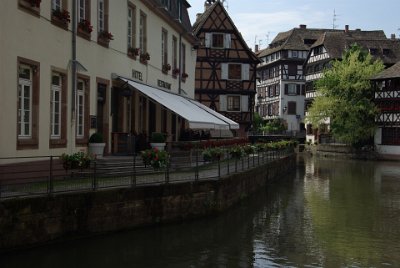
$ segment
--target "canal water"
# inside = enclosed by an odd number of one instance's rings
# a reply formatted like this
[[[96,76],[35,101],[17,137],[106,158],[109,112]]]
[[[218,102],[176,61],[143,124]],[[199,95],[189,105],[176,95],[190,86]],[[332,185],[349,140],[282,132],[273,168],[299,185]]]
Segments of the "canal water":
[[[374,162],[327,159],[299,158],[297,170],[291,175],[249,197],[233,208],[219,216],[178,224],[147,228],[61,243],[20,252],[8,253],[0,256],[0,267],[63,267],[67,268],[92,267],[172,267],[176,268],[199,267],[400,267],[400,162]]]

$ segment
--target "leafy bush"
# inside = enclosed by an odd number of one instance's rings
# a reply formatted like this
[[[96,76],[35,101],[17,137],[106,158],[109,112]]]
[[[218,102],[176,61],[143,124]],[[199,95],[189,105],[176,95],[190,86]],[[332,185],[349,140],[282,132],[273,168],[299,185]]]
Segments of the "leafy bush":
[[[220,148],[207,148],[202,152],[203,160],[206,161],[216,161],[221,159],[223,155],[223,150]]]
[[[151,136],[151,141],[149,142],[156,143],[165,143],[166,139],[166,137],[164,133],[157,132],[153,132]]]
[[[89,155],[83,152],[78,152],[70,155],[63,153],[60,158],[63,162],[63,165],[64,169],[68,170],[69,169],[83,168],[87,168],[90,166],[90,162],[92,159]]]
[[[261,130],[267,133],[281,133],[287,129],[285,125],[281,119],[274,119],[268,122],[262,127],[261,126]]]
[[[234,146],[230,148],[229,153],[233,159],[234,158],[239,159],[243,157],[244,156],[244,152],[243,147],[239,146]]]
[[[96,132],[92,134],[89,139],[89,143],[102,143],[104,142],[103,137],[103,135],[101,134],[102,133]]]

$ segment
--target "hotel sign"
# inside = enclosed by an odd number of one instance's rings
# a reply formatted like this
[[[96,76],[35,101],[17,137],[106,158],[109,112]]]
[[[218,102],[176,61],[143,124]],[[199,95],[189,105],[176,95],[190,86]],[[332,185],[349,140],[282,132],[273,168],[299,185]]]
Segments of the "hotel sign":
[[[136,80],[143,81],[143,77],[142,72],[137,71],[133,69],[132,70],[132,78]]]

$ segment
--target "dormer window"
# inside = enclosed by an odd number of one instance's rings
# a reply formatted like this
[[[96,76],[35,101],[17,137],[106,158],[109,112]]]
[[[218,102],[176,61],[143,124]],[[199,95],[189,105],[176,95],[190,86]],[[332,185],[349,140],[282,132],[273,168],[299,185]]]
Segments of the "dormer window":
[[[384,48],[382,52],[383,52],[383,55],[388,56],[390,53],[390,49],[386,49]]]
[[[378,49],[374,48],[370,48],[369,51],[369,52],[371,55],[375,55],[378,54]]]
[[[166,8],[168,10],[172,9],[171,8],[171,0],[161,0],[161,2],[162,6]]]

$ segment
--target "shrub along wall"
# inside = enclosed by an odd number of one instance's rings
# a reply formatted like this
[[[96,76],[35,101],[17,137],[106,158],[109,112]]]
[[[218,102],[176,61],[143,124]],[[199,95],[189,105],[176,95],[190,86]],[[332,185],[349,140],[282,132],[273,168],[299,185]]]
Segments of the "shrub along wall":
[[[43,244],[51,242],[132,228],[142,226],[178,221],[216,214],[227,209],[245,197],[263,187],[268,183],[278,179],[296,168],[295,156],[290,156],[262,166],[217,180],[179,183],[128,188],[101,190],[93,192],[61,194],[50,196],[4,200],[0,201],[0,251]]]

